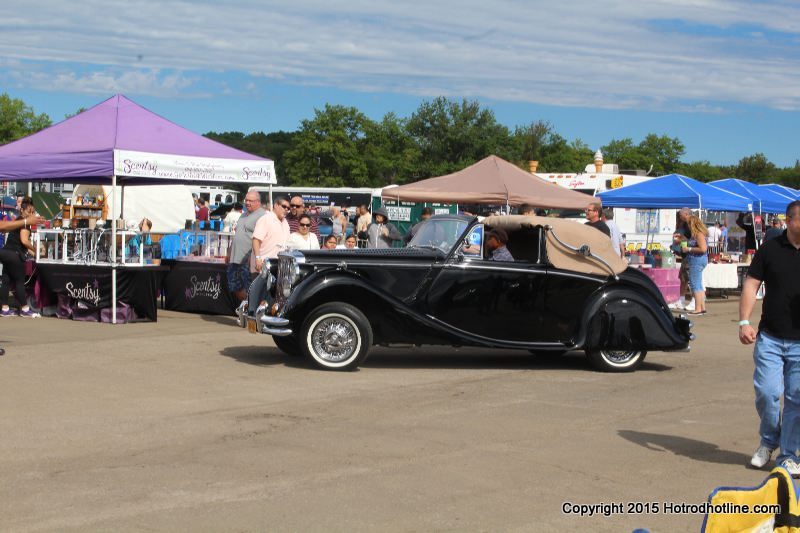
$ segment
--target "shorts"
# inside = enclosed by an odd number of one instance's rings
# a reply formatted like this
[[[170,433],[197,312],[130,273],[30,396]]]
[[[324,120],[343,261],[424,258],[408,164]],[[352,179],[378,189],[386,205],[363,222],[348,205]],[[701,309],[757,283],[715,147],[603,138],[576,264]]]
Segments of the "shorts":
[[[699,292],[704,291],[703,280],[703,272],[708,263],[708,259],[707,255],[703,254],[697,256],[688,254],[684,260],[688,263],[688,271],[689,285],[692,292]]]
[[[251,283],[251,275],[248,262],[244,264],[229,264],[227,270],[228,287],[230,292],[236,292],[248,289]]]

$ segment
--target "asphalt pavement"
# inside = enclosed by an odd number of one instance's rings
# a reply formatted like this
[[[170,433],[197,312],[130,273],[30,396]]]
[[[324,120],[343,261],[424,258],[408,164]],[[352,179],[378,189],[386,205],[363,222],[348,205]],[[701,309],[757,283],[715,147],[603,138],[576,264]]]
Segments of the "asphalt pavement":
[[[716,486],[757,486],[768,474],[745,466],[758,441],[752,386],[752,348],[738,344],[736,299],[710,301],[708,315],[694,319],[696,339],[690,353],[650,353],[640,371],[628,375],[594,372],[580,352],[550,360],[515,351],[447,348],[376,348],[360,370],[346,374],[310,370],[302,360],[283,356],[267,337],[236,328],[233,318],[185,314],[160,310],[158,322],[111,326],[54,319],[0,318],[0,343],[7,351],[0,359],[0,530],[5,531],[451,531],[632,531],[698,531],[703,515],[664,512],[664,503],[702,504]],[[591,507],[610,516],[579,516]]]

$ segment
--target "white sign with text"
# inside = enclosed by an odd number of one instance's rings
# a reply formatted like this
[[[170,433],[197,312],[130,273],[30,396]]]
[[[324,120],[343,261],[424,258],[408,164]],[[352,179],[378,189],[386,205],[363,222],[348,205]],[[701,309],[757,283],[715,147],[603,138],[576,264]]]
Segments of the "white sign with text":
[[[267,160],[222,159],[120,150],[114,150],[114,167],[116,176],[151,178],[180,181],[209,182],[241,182],[257,184],[277,184],[273,161]]]

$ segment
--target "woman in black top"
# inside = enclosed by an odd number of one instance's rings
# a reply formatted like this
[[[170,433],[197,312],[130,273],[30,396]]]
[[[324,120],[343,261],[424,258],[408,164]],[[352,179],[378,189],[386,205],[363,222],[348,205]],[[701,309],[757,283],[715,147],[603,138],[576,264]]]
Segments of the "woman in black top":
[[[0,288],[0,303],[3,307],[0,311],[0,316],[9,316],[17,314],[8,307],[8,300],[9,286],[13,282],[16,299],[20,310],[19,315],[25,317],[39,317],[39,314],[32,311],[27,304],[27,300],[25,288],[25,263],[29,251],[35,254],[35,249],[30,241],[31,232],[30,227],[27,223],[23,223],[23,227],[17,228],[9,232],[4,247],[0,252],[0,260],[3,266],[3,282]],[[20,218],[26,220],[35,216],[35,211],[31,199],[26,197],[22,201],[20,208]]]

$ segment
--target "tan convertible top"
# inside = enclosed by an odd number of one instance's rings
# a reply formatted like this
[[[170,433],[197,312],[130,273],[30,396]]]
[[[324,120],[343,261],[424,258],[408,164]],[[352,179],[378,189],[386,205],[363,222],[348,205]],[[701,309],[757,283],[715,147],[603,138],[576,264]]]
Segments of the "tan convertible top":
[[[609,269],[600,261],[592,257],[587,257],[569,249],[565,245],[578,249],[587,244],[592,254],[599,257],[608,264],[616,275],[627,269],[628,263],[616,254],[611,244],[610,238],[600,231],[577,221],[547,217],[520,215],[506,215],[504,216],[491,216],[484,219],[484,223],[493,228],[501,228],[511,233],[524,227],[549,226],[550,230],[546,231],[546,250],[549,261],[554,267],[595,275],[610,275]]]

